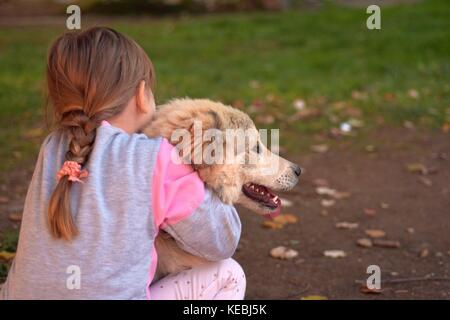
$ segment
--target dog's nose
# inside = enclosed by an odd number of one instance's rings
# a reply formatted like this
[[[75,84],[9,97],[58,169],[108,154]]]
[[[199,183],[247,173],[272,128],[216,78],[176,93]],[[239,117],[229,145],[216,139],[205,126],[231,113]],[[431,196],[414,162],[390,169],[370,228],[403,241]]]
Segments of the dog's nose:
[[[302,170],[299,166],[295,165],[296,166],[292,166],[292,169],[297,177],[299,177],[301,174]]]

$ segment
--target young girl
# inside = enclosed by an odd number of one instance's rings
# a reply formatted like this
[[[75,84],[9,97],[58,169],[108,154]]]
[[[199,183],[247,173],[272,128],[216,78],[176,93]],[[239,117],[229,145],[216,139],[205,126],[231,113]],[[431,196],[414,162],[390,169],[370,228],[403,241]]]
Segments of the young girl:
[[[95,27],[82,32],[70,32],[58,38],[50,48],[47,65],[47,77],[49,96],[58,128],[47,137],[42,145],[26,199],[17,253],[0,295],[4,299],[243,299],[245,291],[245,278],[242,269],[231,257],[235,250],[240,236],[241,226],[236,210],[232,207],[224,204],[208,190],[190,166],[178,165],[171,161],[172,146],[162,138],[151,139],[138,132],[151,118],[156,107],[151,88],[155,78],[152,63],[141,47],[130,39],[112,29]],[[160,228],[170,233],[184,250],[209,260],[209,264],[166,277],[152,284],[157,262],[154,240]]]

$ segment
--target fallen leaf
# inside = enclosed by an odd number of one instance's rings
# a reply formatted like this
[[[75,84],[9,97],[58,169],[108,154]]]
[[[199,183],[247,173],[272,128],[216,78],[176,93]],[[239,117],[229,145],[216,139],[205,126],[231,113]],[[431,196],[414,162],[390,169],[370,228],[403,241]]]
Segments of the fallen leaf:
[[[365,208],[363,211],[365,215],[370,216],[375,216],[376,214],[376,210],[371,208]]]
[[[386,236],[386,234],[383,230],[373,229],[367,229],[366,231],[365,229],[365,234],[372,238],[381,238]]]
[[[293,101],[293,105],[296,110],[299,111],[304,110],[306,106],[306,104],[304,100],[300,99],[297,99]]]
[[[424,258],[428,256],[429,254],[429,250],[427,248],[423,248],[419,253],[419,255],[418,253],[419,258]]]
[[[303,120],[313,118],[315,118],[321,115],[321,111],[319,109],[315,108],[305,108],[301,110],[300,110],[289,119],[290,121]]]
[[[400,242],[391,240],[376,239],[373,241],[373,245],[375,246],[387,248],[399,248],[400,246]]]
[[[371,289],[366,286],[367,285],[362,285],[360,288],[360,292],[366,294],[378,294],[382,293],[382,289]]]
[[[327,208],[332,206],[336,204],[335,203],[336,201],[332,199],[323,199],[322,198],[321,203],[322,206]]]
[[[423,176],[419,177],[419,181],[423,184],[428,187],[431,187],[433,183],[432,180],[426,177],[421,177]]]
[[[316,189],[316,193],[320,195],[329,195],[329,196],[333,195],[336,191],[335,189],[332,189],[328,187],[317,187]]]
[[[20,222],[22,219],[22,213],[12,213],[8,215],[9,220],[10,220],[14,222]]]
[[[273,220],[267,220],[263,222],[263,226],[267,228],[276,229],[280,229],[284,227],[284,225],[289,224],[293,224],[298,222],[298,217],[292,214],[281,214],[271,219]]]
[[[366,145],[365,147],[365,151],[369,153],[375,152],[376,151],[376,147],[372,145]]]
[[[411,163],[413,164],[409,164],[406,166],[408,171],[414,173],[427,174],[428,170],[426,166],[424,164],[420,163]]]
[[[384,209],[388,209],[389,208],[389,204],[384,202],[381,202],[380,205],[381,208]]]
[[[348,120],[348,124],[353,127],[356,128],[362,128],[364,126],[364,122],[362,120],[355,118],[351,118]]]
[[[325,187],[329,186],[329,184],[328,180],[322,178],[318,178],[313,180],[313,184],[318,187]]]
[[[328,298],[324,296],[316,295],[310,295],[308,296],[302,297],[301,300],[328,300]]]
[[[417,99],[419,97],[419,93],[418,91],[414,89],[410,89],[408,92],[408,96],[414,99]]]
[[[324,144],[317,144],[319,145],[315,145],[311,146],[311,150],[314,152],[319,153],[326,153],[329,149],[328,145]]]
[[[407,228],[406,231],[410,234],[414,234],[415,233],[415,229],[410,227],[411,228]]]
[[[359,225],[358,223],[344,222],[339,222],[334,226],[339,229],[355,229],[359,227]]]
[[[270,115],[262,115],[257,117],[256,116],[256,121],[261,123],[264,124],[272,124],[275,120],[274,116]]]
[[[2,260],[8,262],[14,258],[15,257],[15,253],[10,252],[6,251],[1,251],[0,254],[0,260]]]
[[[334,198],[340,200],[338,199],[342,199],[347,198],[351,196],[351,193],[349,192],[341,192],[337,191],[331,196]]]
[[[334,189],[327,187],[317,187],[316,189],[316,193],[320,195],[326,195],[334,198],[339,200],[345,198],[350,197],[351,194],[348,192],[340,192]]]
[[[345,258],[347,255],[344,251],[340,250],[327,250],[323,252],[324,256],[332,258]]]
[[[415,130],[415,126],[413,122],[409,121],[404,121],[403,126],[407,129],[411,130]]]
[[[361,238],[356,241],[357,245],[362,247],[366,247],[366,248],[374,246],[373,245],[372,240],[371,240],[367,238]]]
[[[442,127],[442,132],[445,133],[445,134],[450,132],[450,123],[444,123]]]
[[[298,252],[295,250],[287,248],[283,246],[278,246],[280,247],[273,248],[270,252],[271,257],[278,259],[286,260],[290,260],[298,256]]]
[[[345,110],[345,114],[348,116],[353,118],[360,117],[362,116],[362,112],[361,109],[354,107],[347,107]]]
[[[284,198],[280,198],[280,200],[282,204],[283,207],[291,207],[293,204],[293,202],[289,200]]]

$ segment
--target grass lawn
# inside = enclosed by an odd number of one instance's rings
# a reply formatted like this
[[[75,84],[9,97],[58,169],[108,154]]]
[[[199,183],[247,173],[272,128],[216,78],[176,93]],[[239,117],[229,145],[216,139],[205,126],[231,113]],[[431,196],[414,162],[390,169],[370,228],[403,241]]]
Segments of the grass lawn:
[[[367,16],[364,8],[360,9],[329,6],[317,11],[299,12],[239,14],[175,19],[154,19],[148,18],[112,20],[111,26],[129,35],[144,47],[155,64],[158,78],[157,96],[160,103],[172,97],[189,96],[217,99],[246,108],[252,104],[262,106],[265,115],[273,113],[274,121],[255,117],[266,125],[286,129],[287,145],[298,143],[297,135],[322,132],[352,117],[362,118],[369,129],[381,121],[400,124],[407,120],[424,127],[439,128],[450,121],[450,6],[446,0],[429,0],[414,5],[396,6],[382,9],[382,30],[369,31],[365,24]],[[47,48],[53,39],[64,30],[64,26],[41,27],[2,27],[0,37],[0,171],[4,172],[35,155],[43,133],[38,128],[43,125],[44,83],[43,78]],[[292,104],[295,99],[305,100],[307,108],[321,109],[321,116],[303,121],[286,122],[296,111]]]

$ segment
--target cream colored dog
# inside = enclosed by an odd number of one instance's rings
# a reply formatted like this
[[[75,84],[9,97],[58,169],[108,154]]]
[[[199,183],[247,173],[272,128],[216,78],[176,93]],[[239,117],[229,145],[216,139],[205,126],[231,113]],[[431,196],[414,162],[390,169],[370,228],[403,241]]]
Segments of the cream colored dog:
[[[301,171],[298,166],[280,157],[266,148],[262,141],[259,133],[250,117],[238,109],[205,99],[177,99],[159,107],[151,124],[142,131],[150,137],[163,136],[179,148],[181,133],[190,133],[182,138],[184,147],[183,151],[188,151],[191,163],[207,186],[224,202],[228,204],[239,204],[257,213],[264,215],[275,216],[280,212],[281,201],[272,191],[286,191],[291,189],[297,184]],[[202,264],[205,260],[190,254],[178,247],[174,239],[164,232],[160,232],[155,243],[158,256],[158,265],[155,280],[170,273],[175,273],[187,268]],[[222,160],[212,162],[205,159],[205,151],[211,151],[209,155],[216,160]],[[245,136],[246,140],[243,149],[238,142]],[[212,132],[215,138],[209,139],[205,137]],[[188,155],[183,153],[182,156],[185,161]],[[211,148],[212,145],[223,148]]]

